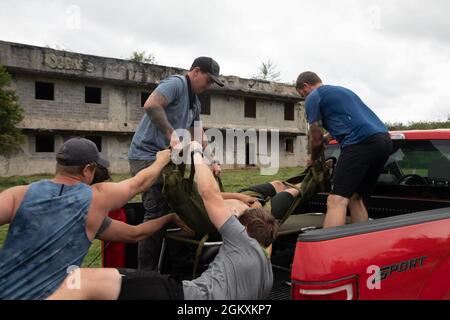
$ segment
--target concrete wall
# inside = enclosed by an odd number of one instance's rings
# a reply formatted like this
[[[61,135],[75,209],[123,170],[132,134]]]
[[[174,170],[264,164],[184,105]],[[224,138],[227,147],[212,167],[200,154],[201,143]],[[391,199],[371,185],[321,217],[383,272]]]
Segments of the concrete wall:
[[[218,95],[211,95],[211,115],[202,115],[202,120],[205,127],[220,128],[240,128],[245,131],[250,128],[263,129],[274,129],[281,130],[279,145],[280,167],[293,167],[305,165],[307,142],[306,136],[298,136],[298,132],[307,133],[307,128],[303,104],[299,103],[295,104],[295,121],[286,121],[284,117],[284,102],[261,99],[256,99],[256,118],[245,118],[244,114],[245,104],[245,98],[232,96]],[[294,153],[290,153],[285,150],[285,143],[287,139],[294,139]],[[293,133],[287,137],[286,133]]]
[[[209,127],[225,128],[232,127],[251,128],[278,129],[284,132],[291,132],[295,133],[306,132],[306,122],[304,122],[304,109],[301,103],[295,103],[295,121],[288,121],[284,120],[284,102],[280,101],[265,99],[256,99],[256,118],[245,118],[245,97],[239,96],[230,96],[217,94],[211,96],[211,115],[201,115],[205,126]]]
[[[39,76],[14,75],[12,85],[18,96],[20,105],[24,108],[25,119],[21,126],[27,130],[27,141],[22,147],[22,151],[8,161],[0,160],[0,172],[1,176],[53,173],[55,164],[55,153],[35,153],[35,134],[39,132],[49,132],[55,135],[55,151],[59,148],[64,141],[73,136],[102,135],[103,155],[110,160],[112,173],[129,173],[127,154],[132,136],[144,114],[141,105],[141,92],[147,91],[145,87],[133,87],[107,84],[100,82],[89,82],[70,79],[58,79]],[[290,167],[303,166],[306,153],[306,142],[304,137],[298,136],[295,132],[306,132],[306,125],[302,103],[295,104],[295,121],[284,121],[284,102],[261,99],[256,100],[256,119],[244,118],[245,98],[240,96],[228,96],[221,94],[211,94],[211,115],[201,115],[205,128],[239,128],[245,131],[251,128],[262,129],[280,129],[284,132],[293,132],[289,135],[282,133],[280,138],[279,163],[280,167]],[[55,84],[55,101],[39,100],[35,99],[35,81],[51,82]],[[85,86],[102,87],[102,104],[85,104]],[[285,149],[285,139],[294,139],[294,153],[288,153]],[[233,165],[224,168],[242,168],[246,165]],[[230,156],[236,160],[237,150]]]
[[[187,70],[168,67],[137,63],[125,60],[93,56],[26,45],[0,41],[0,61],[13,76],[12,87],[17,93],[20,105],[24,108],[25,117],[20,126],[27,133],[27,141],[18,154],[7,160],[0,157],[0,175],[25,175],[47,173],[53,173],[55,165],[55,153],[35,153],[35,134],[39,132],[49,132],[55,135],[55,151],[59,148],[64,141],[73,136],[99,135],[103,137],[103,155],[111,161],[111,170],[116,173],[129,173],[127,154],[133,133],[135,132],[144,113],[141,106],[141,92],[151,92],[160,81],[170,75],[183,73]],[[307,131],[303,105],[293,86],[277,83],[228,76],[221,79],[226,83],[224,88],[213,88],[209,93],[211,97],[211,115],[202,115],[203,127],[222,129],[232,128],[265,130],[276,129],[281,130],[280,147],[280,167],[303,166],[306,153],[306,138],[301,136]],[[40,100],[35,99],[35,81],[50,82],[55,84],[54,101]],[[85,86],[102,87],[102,104],[85,103]],[[252,119],[244,117],[245,97],[256,98],[256,118]],[[295,102],[295,121],[284,121],[284,102]],[[285,149],[285,139],[294,139],[294,153],[288,153]],[[231,157],[237,157],[235,150]]]
[[[90,133],[55,133],[41,132],[37,134],[54,134],[55,138],[55,152],[47,153],[39,153],[35,152],[35,137],[36,133],[32,132],[26,134],[27,140],[22,146],[20,151],[8,160],[0,156],[0,176],[29,175],[54,173],[56,152],[64,142],[72,137],[90,135]],[[131,135],[124,135],[102,135],[102,156],[111,161],[111,172],[121,174],[129,174],[129,166],[127,156],[132,137]],[[292,137],[280,136],[279,156],[280,154],[279,163],[280,167],[293,167],[304,166],[306,154],[305,151],[307,142],[305,137]],[[294,153],[288,153],[285,149],[285,139],[294,139]],[[237,146],[236,144],[233,153],[228,155],[224,152],[225,158],[227,156],[236,161],[237,159]],[[234,165],[230,166],[224,165],[224,169],[245,168],[245,165]],[[269,154],[271,154],[269,138]]]
[[[43,174],[53,174],[55,170],[56,160],[55,162],[56,152],[67,139],[78,136],[83,136],[83,134],[55,134],[55,152],[45,153],[39,153],[35,152],[35,133],[26,133],[26,141],[22,146],[20,151],[9,159],[5,159],[4,157],[0,157],[0,176],[28,175]],[[127,155],[132,136],[128,135],[112,135],[110,136],[102,136],[102,156],[111,162],[111,168],[112,173],[129,174],[129,168]],[[50,134],[46,132],[44,134]]]
[[[32,118],[43,118],[61,120],[83,120],[90,119],[102,121],[109,121],[109,111],[111,88],[110,86],[105,86],[100,83],[57,79],[58,80],[42,77],[28,77],[21,75],[16,75],[13,80],[15,90],[19,98],[19,102],[25,111],[25,117]],[[35,83],[37,81],[54,83],[54,100],[39,100],[35,99]],[[102,87],[102,104],[91,104],[85,103],[85,86]]]
[[[82,81],[70,79],[58,79],[42,76],[13,75],[11,88],[15,90],[19,98],[19,103],[24,110],[25,119],[20,126],[25,129],[81,130],[89,131],[129,133],[135,131],[143,115],[143,111],[141,107],[141,93],[145,88],[123,86],[107,84],[97,81]],[[54,100],[35,100],[35,85],[37,81],[54,83]],[[101,104],[85,103],[85,86],[98,87],[102,89],[102,99]]]

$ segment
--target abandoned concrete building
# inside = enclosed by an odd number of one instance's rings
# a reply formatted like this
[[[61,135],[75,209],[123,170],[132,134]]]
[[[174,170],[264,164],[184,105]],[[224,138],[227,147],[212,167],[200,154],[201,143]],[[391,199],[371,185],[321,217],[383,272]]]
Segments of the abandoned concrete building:
[[[55,153],[65,140],[75,136],[85,137],[95,142],[104,157],[110,160],[112,173],[129,173],[127,154],[132,137],[144,113],[142,107],[148,96],[161,80],[172,74],[184,74],[186,70],[163,66],[138,63],[126,60],[88,55],[8,42],[0,41],[0,62],[12,76],[12,87],[18,95],[20,104],[24,111],[24,119],[20,125],[27,138],[19,153],[7,159],[0,156],[0,176],[53,173],[55,166]],[[199,97],[202,103],[202,121],[205,129],[212,128],[222,131],[235,128],[246,130],[253,128],[259,131],[279,129],[279,167],[295,167],[304,165],[307,145],[307,127],[302,100],[296,92],[294,87],[284,84],[239,78],[234,76],[224,76],[225,88],[215,87]],[[226,167],[258,166],[258,163],[252,163],[250,154],[257,151],[255,146],[246,144],[245,163]]]

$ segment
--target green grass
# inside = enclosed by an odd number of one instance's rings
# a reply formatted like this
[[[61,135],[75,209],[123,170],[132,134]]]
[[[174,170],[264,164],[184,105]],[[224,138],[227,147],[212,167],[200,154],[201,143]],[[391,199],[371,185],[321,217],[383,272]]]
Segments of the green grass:
[[[48,179],[53,177],[50,175],[34,175],[32,176],[22,176],[4,177],[0,177],[0,192],[4,190],[15,186],[25,185],[44,179]]]
[[[256,169],[236,170],[227,170],[222,173],[222,181],[226,192],[236,192],[243,188],[253,185],[259,184],[276,180],[285,180],[295,176],[302,172],[302,168],[287,168],[279,170],[281,171],[275,176],[261,176],[260,171]],[[16,177],[7,177],[9,178],[0,177],[0,192],[8,188],[20,185],[25,185],[43,179],[51,178],[53,176],[47,175],[34,175],[36,176]],[[83,267],[101,267],[101,241],[95,240],[84,260]],[[0,248],[2,247],[7,235],[8,229],[8,225],[0,226]],[[117,182],[129,178],[127,175],[113,175],[113,181]],[[140,197],[139,195],[130,201],[135,202],[140,201]]]
[[[6,237],[8,230],[8,225],[3,225],[5,226],[0,226],[0,247],[2,246],[4,241],[6,238]]]

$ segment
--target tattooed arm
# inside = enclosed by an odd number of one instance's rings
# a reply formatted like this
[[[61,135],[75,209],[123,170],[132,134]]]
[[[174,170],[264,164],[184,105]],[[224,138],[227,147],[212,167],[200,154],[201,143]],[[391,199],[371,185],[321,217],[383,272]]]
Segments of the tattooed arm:
[[[151,120],[164,135],[170,140],[174,130],[169,122],[166,114],[164,108],[166,108],[168,104],[167,100],[164,95],[155,90],[150,96],[144,105],[144,109],[148,116]]]

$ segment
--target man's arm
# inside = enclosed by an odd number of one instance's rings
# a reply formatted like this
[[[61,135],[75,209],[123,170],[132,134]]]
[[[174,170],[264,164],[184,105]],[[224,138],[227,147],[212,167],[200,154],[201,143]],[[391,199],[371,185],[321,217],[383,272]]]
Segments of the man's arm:
[[[166,97],[162,94],[155,90],[152,93],[144,105],[144,109],[153,124],[155,124],[158,129],[170,140],[174,130],[169,122],[166,114],[164,108],[166,108],[168,104]]]
[[[316,161],[319,159],[323,146],[323,128],[321,108],[321,98],[317,89],[306,98],[305,105],[306,116],[310,125],[309,137],[310,149],[310,155],[311,157],[308,165],[312,165]]]
[[[215,155],[210,148],[208,139],[205,133],[203,128],[199,128],[200,133],[202,138],[201,137],[201,141],[196,141],[202,144],[203,150],[208,151],[204,153],[206,157],[207,157],[209,162],[211,165],[211,169],[213,170],[214,176],[219,177],[220,177],[222,171],[220,162],[217,159]],[[196,128],[192,128],[195,134],[195,130],[199,130]],[[194,137],[196,137],[195,135],[194,133]]]
[[[14,198],[12,189],[8,189],[1,193],[0,194],[0,225],[8,224],[11,222],[14,210]]]
[[[180,96],[183,86],[182,81],[176,77],[170,77],[162,81],[152,93],[144,105],[144,109],[152,122],[165,136],[170,142],[172,148],[178,147],[180,143],[178,136],[174,133],[174,129],[168,120],[165,108],[173,102]]]
[[[228,221],[232,215],[226,206],[218,185],[209,167],[204,162],[203,157],[200,153],[196,152],[194,154],[194,160],[196,175],[196,180],[199,193],[202,198],[210,219],[216,228],[220,230],[224,223]],[[202,146],[196,142],[191,143],[191,150],[202,150]]]
[[[314,162],[318,160],[320,156],[321,152],[324,147],[324,135],[322,121],[318,121],[313,123],[310,125],[310,145],[311,161]]]
[[[170,161],[170,150],[163,150],[165,151],[158,152],[156,161],[149,167],[141,171],[134,177],[118,183],[102,183],[94,185],[93,188],[95,193],[94,196],[98,197],[97,207],[99,210],[108,212],[113,210],[122,208],[125,204],[135,196],[149,189],[157,180],[160,175],[162,170]]]
[[[242,202],[243,202],[249,206],[251,206],[257,201],[259,201],[256,198],[251,196],[239,193],[221,193],[222,196],[224,200],[238,200]]]
[[[11,223],[28,189],[28,186],[18,186],[6,190],[0,194],[0,225],[8,224]]]
[[[148,221],[136,226],[129,225],[125,223],[116,220],[112,220],[110,225],[101,233],[97,236],[100,240],[121,243],[135,243],[143,240],[151,236],[151,235],[165,227],[168,223],[173,222],[177,223],[183,230],[189,231],[189,228],[181,222],[177,215],[173,214],[169,214],[160,218]]]

